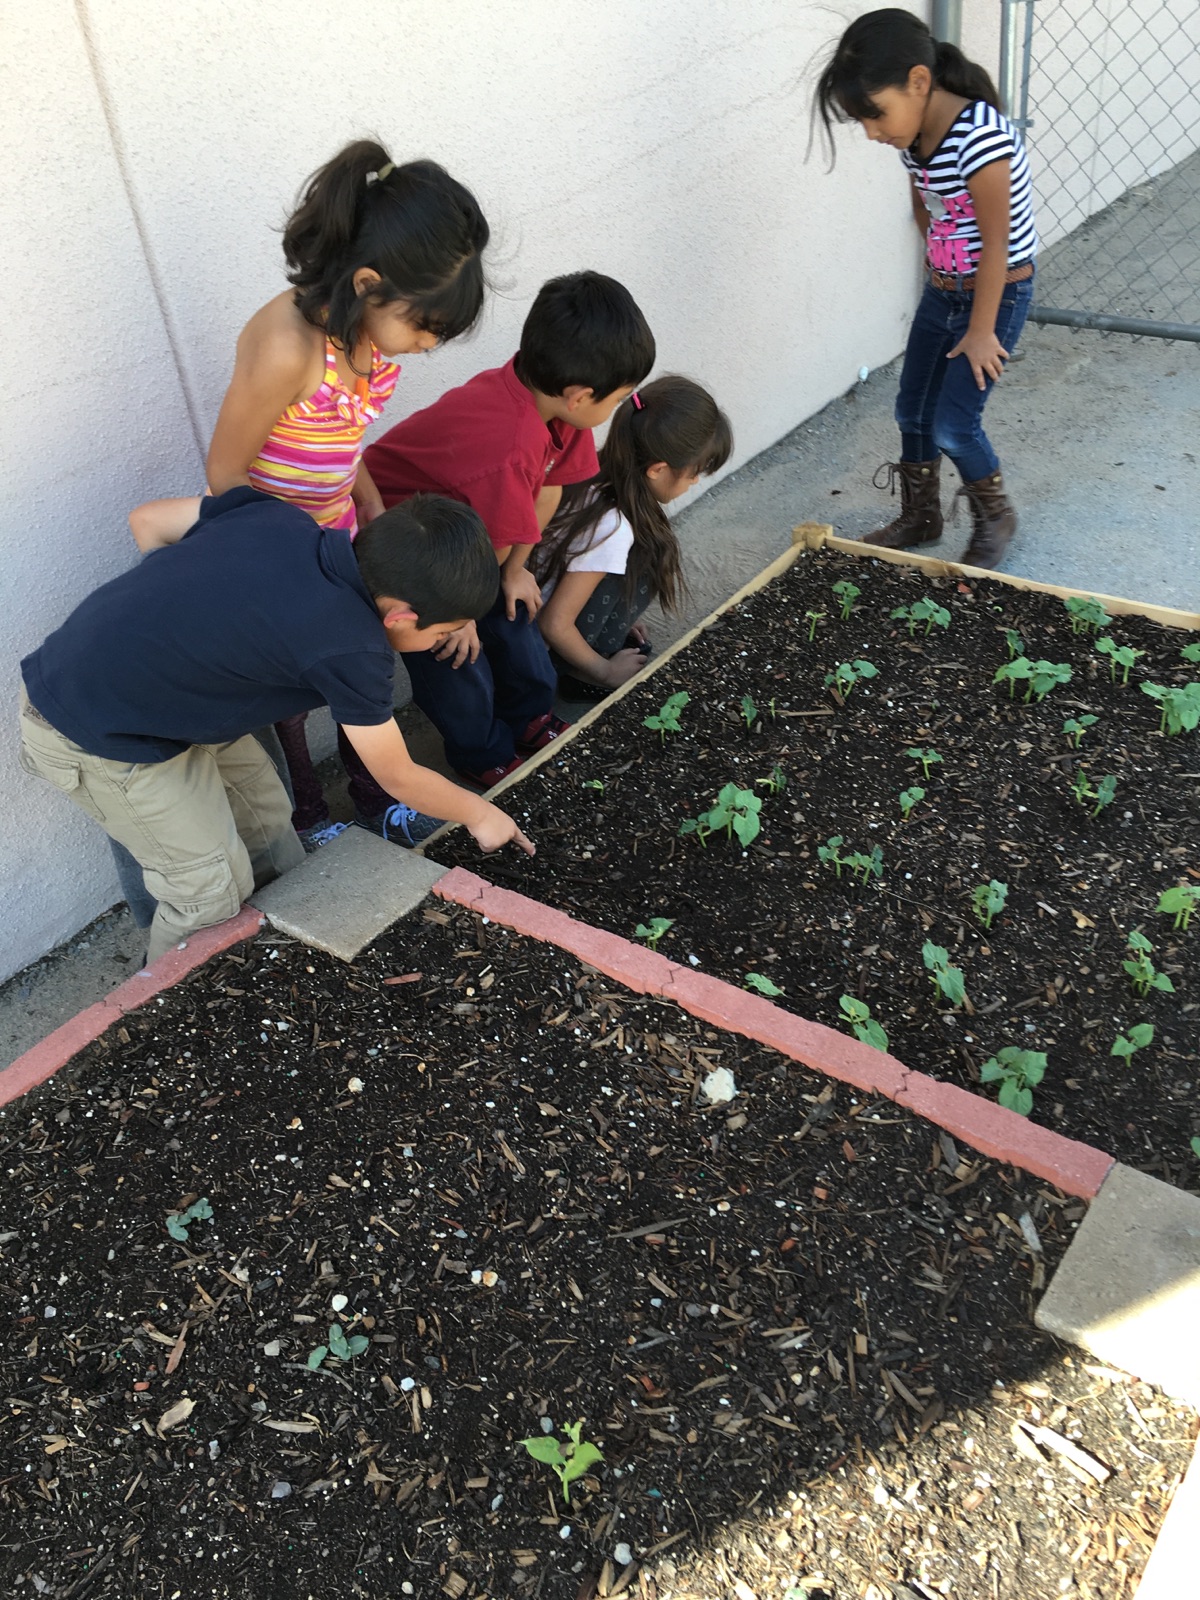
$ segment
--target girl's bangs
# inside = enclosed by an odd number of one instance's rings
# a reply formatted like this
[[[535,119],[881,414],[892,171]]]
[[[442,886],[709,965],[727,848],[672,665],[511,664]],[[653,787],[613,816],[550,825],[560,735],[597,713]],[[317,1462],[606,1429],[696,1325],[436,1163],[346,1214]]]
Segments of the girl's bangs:
[[[832,93],[832,108],[840,121],[878,120],[882,113],[872,99],[871,95],[860,78],[855,78],[838,85]]]
[[[477,321],[483,306],[485,286],[481,260],[478,255],[471,255],[451,278],[424,292],[404,296],[414,320],[421,329],[435,333],[440,342],[447,342],[467,332]]]

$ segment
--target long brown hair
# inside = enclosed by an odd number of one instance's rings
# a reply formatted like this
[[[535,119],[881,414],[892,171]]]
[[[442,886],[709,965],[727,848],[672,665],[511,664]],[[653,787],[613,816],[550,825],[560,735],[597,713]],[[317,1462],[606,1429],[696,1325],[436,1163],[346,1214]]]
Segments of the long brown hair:
[[[626,590],[631,596],[643,579],[649,584],[653,596],[665,610],[678,611],[685,591],[679,545],[670,520],[646,477],[646,468],[663,461],[676,473],[695,470],[706,476],[720,469],[728,459],[733,445],[729,421],[705,389],[681,375],[665,375],[643,386],[617,408],[599,456],[600,472],[592,479],[565,488],[559,508],[534,555],[534,572],[542,585],[560,580],[573,558],[595,547],[601,522],[614,510],[627,519],[635,537],[626,570]]]

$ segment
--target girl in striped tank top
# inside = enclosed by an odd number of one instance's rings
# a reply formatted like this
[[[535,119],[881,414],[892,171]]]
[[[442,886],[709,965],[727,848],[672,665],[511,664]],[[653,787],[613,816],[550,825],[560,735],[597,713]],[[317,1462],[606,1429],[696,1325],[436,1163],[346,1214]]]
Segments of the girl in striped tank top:
[[[391,395],[400,372],[397,356],[427,351],[471,328],[483,305],[484,279],[481,259],[490,231],[474,197],[432,160],[395,165],[381,145],[365,139],[351,144],[311,177],[283,234],[290,289],[272,299],[251,318],[239,338],[233,375],[220,411],[207,459],[207,477],[212,494],[243,483],[300,505],[325,527],[354,533],[384,510],[381,499],[362,460],[365,433]],[[278,725],[295,794],[294,824],[309,848],[336,834],[308,751],[303,717]],[[339,749],[348,771],[357,821],[400,842],[415,843],[424,822],[377,787],[339,728]]]
[[[901,490],[901,514],[865,542],[899,549],[938,540],[943,529],[939,477],[941,455],[948,454],[963,479],[960,491],[972,511],[972,536],[962,561],[989,569],[998,565],[1017,525],[1016,514],[1006,495],[999,460],[981,425],[986,399],[1014,351],[1032,301],[1037,246],[1029,168],[1021,136],[999,109],[999,96],[986,71],[947,42],[935,42],[925,23],[905,10],[889,8],[864,14],[845,31],[819,81],[814,99],[832,149],[832,120],[859,122],[870,140],[896,148],[910,180],[913,215],[926,241],[927,282],[909,333],[895,413],[901,436],[901,460],[881,468]]]

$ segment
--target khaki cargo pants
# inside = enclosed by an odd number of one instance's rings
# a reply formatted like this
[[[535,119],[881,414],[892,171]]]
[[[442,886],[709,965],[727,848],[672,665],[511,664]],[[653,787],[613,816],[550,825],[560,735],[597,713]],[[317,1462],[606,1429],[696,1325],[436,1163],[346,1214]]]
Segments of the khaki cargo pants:
[[[234,916],[253,890],[302,862],[304,850],[291,825],[291,803],[271,761],[252,735],[222,744],[193,746],[166,762],[130,764],[90,755],[57,731],[31,705],[22,686],[20,701],[21,765],[26,771],[49,781],[131,853],[143,869],[147,889],[159,903],[149,934],[148,959],[152,961],[190,934]]]

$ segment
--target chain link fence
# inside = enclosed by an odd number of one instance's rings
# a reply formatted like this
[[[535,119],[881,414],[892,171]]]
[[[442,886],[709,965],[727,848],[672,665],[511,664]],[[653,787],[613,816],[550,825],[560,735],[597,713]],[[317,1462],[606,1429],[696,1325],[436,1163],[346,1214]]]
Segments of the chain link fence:
[[[1031,161],[1042,247],[1032,321],[1200,342],[1200,0],[1002,0],[1001,77],[1006,110],[1024,133]]]

